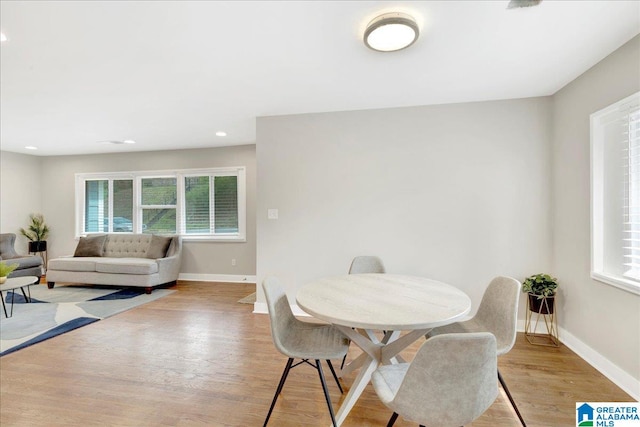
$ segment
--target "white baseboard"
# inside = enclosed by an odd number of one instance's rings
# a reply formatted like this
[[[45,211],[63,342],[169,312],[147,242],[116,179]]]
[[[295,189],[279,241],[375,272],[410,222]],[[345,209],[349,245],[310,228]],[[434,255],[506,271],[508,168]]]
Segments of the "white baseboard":
[[[263,302],[258,302],[254,303],[254,308],[253,313],[260,314],[268,314],[267,304]],[[310,317],[310,315],[305,312],[296,305],[291,305],[292,312],[296,316],[306,317]]]
[[[246,283],[251,283],[255,284],[257,280],[257,276],[253,275],[233,275],[211,274],[202,274],[180,273],[178,279],[178,280],[191,281],[219,282]]]
[[[586,344],[569,332],[558,326],[559,340],[584,360],[601,373],[613,382],[637,401],[640,400],[640,381],[627,373],[595,350]],[[525,332],[525,320],[519,320],[517,327],[519,332]]]

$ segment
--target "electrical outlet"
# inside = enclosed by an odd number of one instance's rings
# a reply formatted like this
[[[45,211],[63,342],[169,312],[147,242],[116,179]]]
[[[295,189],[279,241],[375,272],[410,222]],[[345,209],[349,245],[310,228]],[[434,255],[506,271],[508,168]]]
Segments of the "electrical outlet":
[[[278,219],[278,209],[268,209],[268,219]]]
[[[232,259],[231,261],[231,265],[234,266],[236,266],[236,259]]]

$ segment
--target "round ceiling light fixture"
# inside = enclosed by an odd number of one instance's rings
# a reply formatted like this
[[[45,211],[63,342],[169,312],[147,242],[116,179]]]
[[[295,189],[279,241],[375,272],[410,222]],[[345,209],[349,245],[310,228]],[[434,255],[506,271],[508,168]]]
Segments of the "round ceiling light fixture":
[[[419,29],[417,23],[410,15],[397,12],[392,12],[381,15],[372,20],[367,26],[364,36],[364,42],[366,46],[374,50],[384,52],[388,52],[400,50],[406,48],[411,45],[418,39],[419,33]]]
[[[98,141],[99,144],[110,144],[117,145],[130,144],[134,144],[137,142],[133,140],[104,140],[102,141]]]

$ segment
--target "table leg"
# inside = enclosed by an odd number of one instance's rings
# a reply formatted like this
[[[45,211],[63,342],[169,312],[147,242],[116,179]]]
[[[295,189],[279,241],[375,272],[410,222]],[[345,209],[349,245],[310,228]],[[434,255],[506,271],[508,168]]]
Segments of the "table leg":
[[[355,370],[363,366],[368,359],[367,351],[365,351],[355,359],[346,365],[341,371],[341,377],[345,376],[349,374]],[[383,338],[382,342],[379,340],[372,330],[356,329],[357,333],[368,339],[374,344],[378,345],[382,343],[387,343],[388,337]],[[370,353],[375,354],[375,358],[379,358],[379,353],[371,344],[361,341],[362,345],[366,344],[371,347]],[[353,341],[361,348],[358,344],[354,339]]]
[[[16,289],[12,290],[11,307],[11,311],[10,309],[11,314],[12,315],[8,317],[12,317],[14,304],[15,290]]]
[[[372,374],[377,368],[379,364],[377,360],[369,356],[368,357],[368,361],[360,371],[338,411],[336,415],[336,422],[339,427],[342,424],[368,384],[371,378]]]
[[[372,374],[378,366],[381,358],[381,352],[382,344],[378,341],[370,330],[358,331],[351,328],[339,325],[334,325],[353,341],[352,342],[362,349],[365,352],[347,366],[347,371],[351,372],[355,368],[351,368],[351,365],[358,366],[362,366],[348,393],[335,416],[338,427],[342,424],[369,382]]]
[[[0,298],[2,302],[2,306],[5,314],[5,318],[9,318],[8,317],[7,311],[4,299],[4,295],[3,297],[1,290],[0,293]]]
[[[30,303],[30,285],[28,286],[27,287],[27,291],[29,292],[29,296],[27,296],[27,294],[24,289],[24,287],[21,287],[20,289],[25,299],[26,304],[27,303]]]
[[[381,350],[381,363],[385,364],[389,364],[393,363],[393,359],[403,359],[398,354],[403,350],[425,334],[425,333],[431,329],[426,329],[422,330],[414,330],[386,345]]]
[[[334,324],[336,328],[342,331],[355,344],[363,350],[363,354],[353,361],[342,371],[343,375],[352,371],[356,368],[362,366],[348,393],[338,411],[335,418],[338,426],[342,424],[370,381],[372,374],[380,364],[400,363],[404,360],[397,354],[410,345],[425,334],[429,330],[413,330],[402,337],[400,331],[387,331],[380,341],[371,330],[358,331],[346,326]]]

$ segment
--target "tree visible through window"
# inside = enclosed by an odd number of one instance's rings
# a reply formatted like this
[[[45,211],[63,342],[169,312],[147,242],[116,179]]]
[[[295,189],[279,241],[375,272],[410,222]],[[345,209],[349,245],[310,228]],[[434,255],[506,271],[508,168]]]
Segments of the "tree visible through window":
[[[176,221],[177,197],[177,178],[143,178],[141,181],[141,198],[142,222],[144,225],[144,232],[149,233],[168,233],[172,234],[176,233],[177,227]]]

